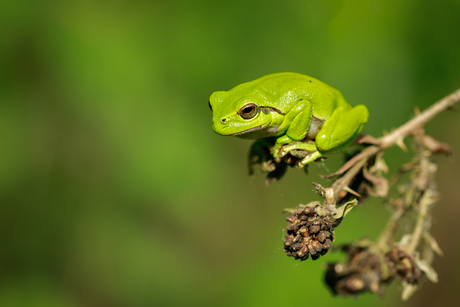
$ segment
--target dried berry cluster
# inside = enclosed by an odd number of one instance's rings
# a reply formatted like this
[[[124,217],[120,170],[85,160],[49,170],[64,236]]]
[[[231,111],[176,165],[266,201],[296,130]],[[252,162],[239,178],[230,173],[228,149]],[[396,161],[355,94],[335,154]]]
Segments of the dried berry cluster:
[[[396,277],[411,284],[416,284],[422,273],[416,264],[415,259],[407,249],[403,247],[394,247],[385,255],[385,259],[389,267],[391,274]]]
[[[350,245],[346,245],[343,249],[347,255],[347,263],[332,263],[328,264],[325,280],[328,285],[335,295],[346,296],[355,296],[361,293],[369,291],[383,296],[383,292],[381,286],[382,279],[381,274],[381,265],[380,258],[376,255],[370,252],[368,248],[357,247]]]
[[[306,260],[310,254],[313,260],[318,259],[320,255],[326,254],[329,249],[334,238],[333,224],[334,220],[330,211],[326,209],[320,210],[321,214],[319,214],[317,208],[308,206],[297,210],[292,214],[287,216],[286,220],[290,223],[287,227],[287,234],[284,241],[284,249],[288,256],[293,256],[295,259]]]

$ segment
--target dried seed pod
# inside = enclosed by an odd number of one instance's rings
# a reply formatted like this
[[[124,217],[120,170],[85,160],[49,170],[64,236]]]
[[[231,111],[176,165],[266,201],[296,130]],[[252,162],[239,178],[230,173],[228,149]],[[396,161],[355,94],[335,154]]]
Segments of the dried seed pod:
[[[369,251],[368,248],[363,248],[350,245],[346,245],[343,249],[347,254],[347,263],[328,263],[325,279],[327,284],[335,295],[346,296],[354,296],[369,291],[383,296],[383,291],[381,287],[382,280],[381,275],[381,265],[379,257]]]
[[[411,284],[416,284],[421,276],[422,274],[420,270],[416,264],[415,259],[408,249],[402,246],[395,246],[385,255],[385,259],[388,264],[391,274],[394,276]]]
[[[322,255],[326,254],[330,247],[334,236],[333,227],[334,220],[331,213],[328,209],[324,209],[321,215],[316,212],[316,207],[307,207],[296,210],[294,214],[286,216],[286,220],[290,223],[286,228],[287,232],[284,242],[284,249],[287,255],[296,258],[294,259],[306,260],[310,254],[314,261]]]

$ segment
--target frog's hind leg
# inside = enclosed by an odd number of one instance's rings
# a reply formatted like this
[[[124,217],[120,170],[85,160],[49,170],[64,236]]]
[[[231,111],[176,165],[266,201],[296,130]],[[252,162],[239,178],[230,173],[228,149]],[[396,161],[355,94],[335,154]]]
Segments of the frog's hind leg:
[[[350,144],[361,131],[368,118],[368,109],[363,105],[359,105],[351,109],[351,106],[340,107],[335,110],[330,118],[326,120],[315,138],[315,143],[299,142],[284,147],[281,152],[281,156],[286,155],[289,151],[297,149],[304,150],[310,153],[304,158],[296,163],[296,167],[300,168],[316,160],[326,153],[334,151],[338,151]]]
[[[358,105],[353,108],[345,107],[340,107],[335,110],[330,118],[326,120],[321,129],[316,137],[315,142],[318,149],[321,153],[325,153],[333,151],[337,151],[342,149],[351,143],[359,134],[364,126],[367,122],[369,114],[366,106],[362,105]]]

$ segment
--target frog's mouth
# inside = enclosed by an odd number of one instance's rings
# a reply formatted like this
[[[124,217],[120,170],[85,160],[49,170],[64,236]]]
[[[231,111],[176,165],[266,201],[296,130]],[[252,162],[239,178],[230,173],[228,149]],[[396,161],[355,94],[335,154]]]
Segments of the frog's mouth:
[[[249,133],[252,132],[260,130],[263,128],[263,125],[259,125],[261,126],[257,126],[243,131],[231,134],[229,135],[232,136],[236,136]]]

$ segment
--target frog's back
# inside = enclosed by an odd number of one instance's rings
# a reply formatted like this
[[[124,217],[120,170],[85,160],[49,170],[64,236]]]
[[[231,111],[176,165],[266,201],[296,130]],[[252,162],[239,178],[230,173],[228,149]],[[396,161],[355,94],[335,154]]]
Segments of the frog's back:
[[[340,106],[351,107],[346,101],[340,91],[317,79],[306,75],[290,72],[283,72],[266,75],[254,81],[257,81],[252,86],[257,87],[261,90],[271,95],[275,99],[279,101],[286,99],[308,99],[312,104],[312,112],[315,117],[322,119],[326,119],[330,117],[335,109]]]

